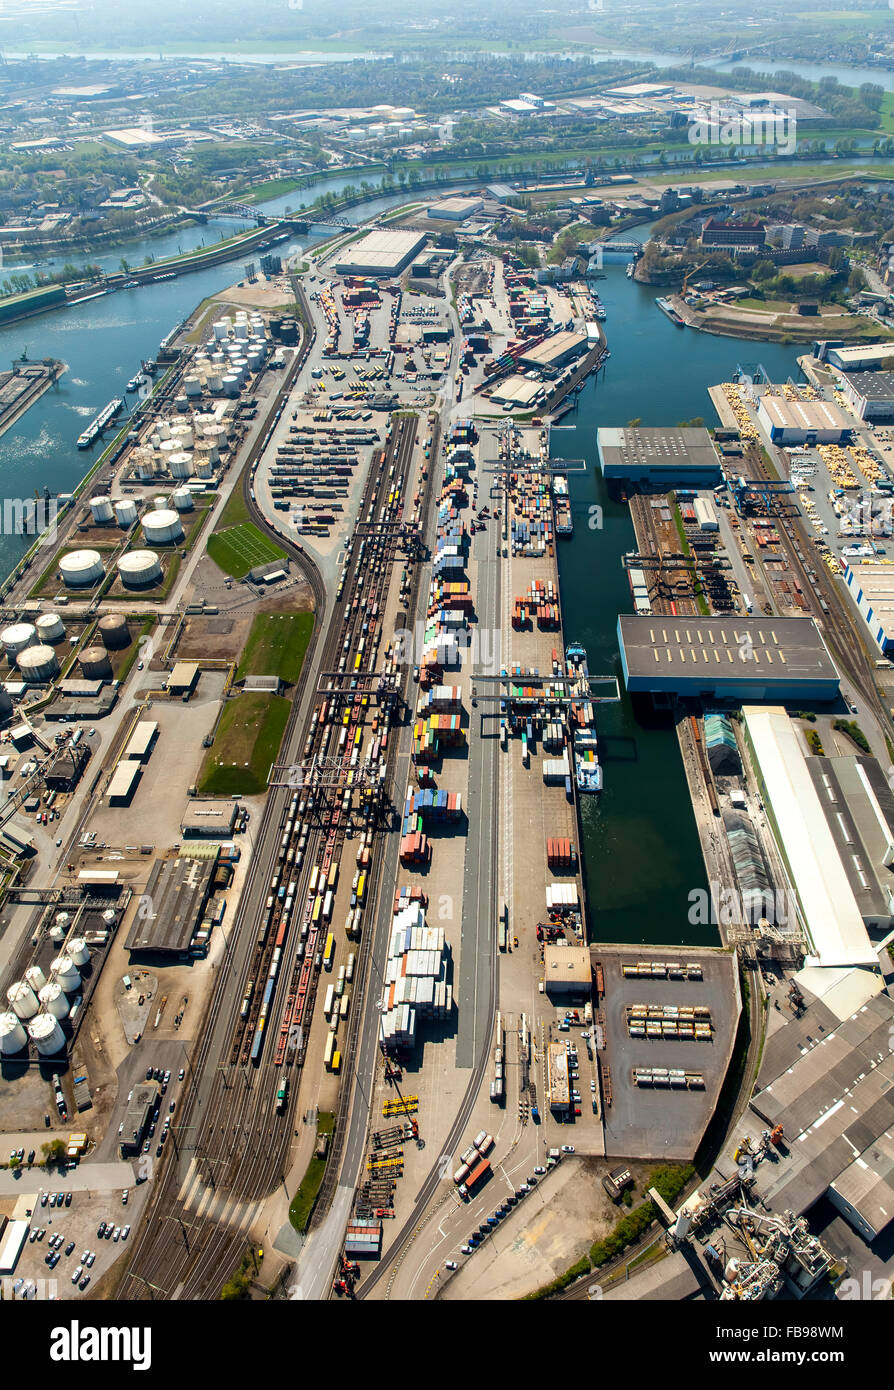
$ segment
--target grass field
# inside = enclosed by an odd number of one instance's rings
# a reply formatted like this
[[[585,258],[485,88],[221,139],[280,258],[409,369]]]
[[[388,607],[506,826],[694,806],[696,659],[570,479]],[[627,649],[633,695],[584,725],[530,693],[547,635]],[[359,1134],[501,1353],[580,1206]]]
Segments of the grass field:
[[[226,703],[215,733],[214,741],[206,756],[198,780],[200,795],[252,795],[266,791],[268,768],[276,758],[290,710],[290,701],[284,697],[250,693],[240,695]]]
[[[327,1160],[319,1157],[315,1154],[311,1159],[303,1179],[292,1200],[289,1210],[289,1218],[293,1228],[302,1233],[306,1229],[322,1182]],[[334,1127],[334,1114],[320,1111],[318,1115],[317,1134],[332,1134]]]
[[[285,558],[285,553],[271,542],[251,523],[247,521],[213,533],[207,544],[207,551],[210,557],[226,575],[240,580],[255,566]]]
[[[276,675],[292,685],[298,681],[314,624],[314,614],[307,612],[289,614],[261,614],[255,617],[237,669],[236,680],[248,675]]]

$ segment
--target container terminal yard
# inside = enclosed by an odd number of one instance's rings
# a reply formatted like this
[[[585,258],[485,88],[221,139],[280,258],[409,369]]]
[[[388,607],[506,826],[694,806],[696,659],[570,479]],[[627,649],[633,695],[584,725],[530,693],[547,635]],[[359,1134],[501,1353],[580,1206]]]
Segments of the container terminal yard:
[[[625,1191],[656,1166],[690,1163],[708,1133],[710,1177],[692,1176],[676,1209],[655,1194],[653,1224],[624,1258],[659,1245],[625,1296],[651,1298],[664,1280],[687,1297],[800,1297],[827,1288],[883,1225],[884,1163],[873,1188],[850,1168],[890,1128],[860,1064],[882,1036],[890,977],[888,870],[894,803],[882,768],[890,701],[884,635],[874,629],[809,500],[819,470],[879,481],[885,459],[836,386],[780,387],[744,370],[714,391],[716,428],[600,428],[585,460],[554,457],[554,416],[607,360],[612,327],[591,284],[542,285],[512,254],[425,252],[426,236],[412,217],[357,238],[337,235],[300,274],[273,272],[294,313],[221,297],[177,327],[84,448],[117,431],[79,489],[59,499],[53,532],[40,540],[5,585],[0,753],[12,790],[0,814],[3,880],[0,1024],[7,1144],[15,1157],[0,1175],[5,1257],[21,1279],[44,1277],[44,1263],[65,1273],[64,1297],[216,1298],[249,1250],[254,1288],[283,1298],[516,1298],[543,1286],[581,1255],[581,1239],[610,1231]],[[587,882],[580,846],[584,802],[601,796],[612,764],[601,757],[600,714],[623,693],[677,730],[711,888],[696,905],[717,926],[716,946],[631,946],[601,940],[598,885]],[[619,663],[592,670],[576,633],[564,630],[560,548],[573,533],[575,481],[594,466],[628,502],[637,548],[625,557],[632,612],[619,615]],[[777,403],[837,391],[834,443],[780,444]],[[794,1146],[845,1093],[862,1119]],[[813,1058],[818,1030],[835,1039],[834,1077]],[[39,1166],[44,1144],[61,1140],[58,1171]],[[816,1201],[832,1206],[820,1232],[809,1225]],[[45,1225],[85,1250],[79,1264]]]

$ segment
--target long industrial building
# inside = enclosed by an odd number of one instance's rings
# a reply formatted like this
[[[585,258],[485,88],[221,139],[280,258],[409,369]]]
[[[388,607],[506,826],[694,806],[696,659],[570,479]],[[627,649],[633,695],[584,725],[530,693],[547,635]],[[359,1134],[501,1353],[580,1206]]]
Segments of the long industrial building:
[[[747,700],[809,699],[819,703],[834,700],[839,693],[840,677],[813,619],[724,616],[683,618],[624,614],[618,619],[618,636],[624,679],[628,691]]]
[[[848,437],[854,428],[854,423],[837,405],[823,401],[788,401],[781,397],[764,394],[760,399],[757,412],[758,421],[764,428],[772,442],[782,445],[796,445],[826,443],[840,443]]]
[[[784,708],[745,705],[742,710],[744,737],[768,818],[796,900],[797,915],[808,936],[813,955],[807,963],[827,967],[879,966],[876,953],[832,834],[796,730]]]
[[[708,430],[704,428],[604,428],[597,429],[597,450],[601,470],[605,478],[649,486],[658,486],[664,492],[679,486],[709,487],[721,483],[721,464]]]
[[[894,570],[891,566],[860,563],[852,564],[845,565],[844,577],[852,597],[872,636],[881,653],[887,655],[894,649]]]
[[[156,861],[140,903],[148,905],[148,911],[137,911],[125,943],[125,949],[132,952],[143,951],[173,955],[185,955],[200,921],[209,896],[216,867],[217,853],[207,858],[199,859],[188,857]]]
[[[397,231],[377,231],[372,231],[344,248],[335,263],[335,269],[338,273],[387,277],[399,275],[426,243],[426,234]]]
[[[536,369],[548,376],[554,375],[588,348],[587,334],[570,331],[561,331],[548,337],[520,355],[519,360],[520,364],[529,369]]]

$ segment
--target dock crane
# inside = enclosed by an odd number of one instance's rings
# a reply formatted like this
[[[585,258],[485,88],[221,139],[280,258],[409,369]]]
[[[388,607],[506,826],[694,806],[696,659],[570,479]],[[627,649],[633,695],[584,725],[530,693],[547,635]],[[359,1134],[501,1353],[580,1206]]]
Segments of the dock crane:
[[[690,270],[684,278],[680,293],[681,297],[685,296],[689,282],[694,276],[711,264],[711,261],[705,261],[698,266]]]

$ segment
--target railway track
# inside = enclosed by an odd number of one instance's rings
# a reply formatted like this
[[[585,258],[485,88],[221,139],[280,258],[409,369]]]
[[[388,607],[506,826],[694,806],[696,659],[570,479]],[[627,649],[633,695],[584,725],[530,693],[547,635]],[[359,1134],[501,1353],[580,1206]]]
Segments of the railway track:
[[[242,898],[235,934],[241,962],[229,958],[214,996],[193,1071],[194,1078],[178,1130],[197,1136],[181,1150],[174,1139],[178,1162],[166,1164],[153,1208],[122,1289],[122,1297],[145,1297],[163,1279],[165,1297],[197,1298],[218,1287],[243,1250],[251,1222],[287,1167],[297,1086],[292,1088],[285,1115],[274,1114],[276,1077],[299,1073],[314,1008],[321,923],[314,925],[312,881],[338,861],[346,838],[349,808],[341,791],[326,797],[324,787],[312,788],[303,796],[278,789],[269,795],[262,838]],[[362,635],[373,637],[368,616],[375,608],[381,625],[398,537],[383,530],[352,546],[344,585],[349,607],[339,624],[330,614],[325,636],[321,619],[304,671],[316,670],[316,643],[322,643],[319,669],[335,671],[340,647],[354,652]],[[360,515],[385,521],[401,516],[416,432],[416,419],[399,419],[384,454],[372,463]],[[367,707],[351,704],[344,739],[330,717],[340,699],[335,692],[326,719],[308,709],[312,693],[306,681],[291,711],[283,746],[287,757],[338,754],[335,745],[341,743],[343,773]],[[288,546],[308,571],[320,616],[325,612],[322,582],[300,547]],[[295,1048],[282,1049],[266,1030],[274,1008],[282,1008],[278,1038],[295,1039]],[[289,883],[290,912],[277,915],[284,871],[297,874]],[[235,1018],[236,1002],[244,1003],[249,978],[256,982],[247,1011]],[[189,1204],[198,1183],[203,1216],[198,1220]],[[271,980],[266,1013],[258,982]],[[279,971],[290,983],[277,1004]],[[295,863],[302,833],[305,839],[300,875]],[[245,494],[249,501],[252,461],[245,471]],[[363,662],[357,680],[372,674]],[[253,519],[270,531],[253,506]],[[269,902],[273,880],[278,879],[273,904]]]

